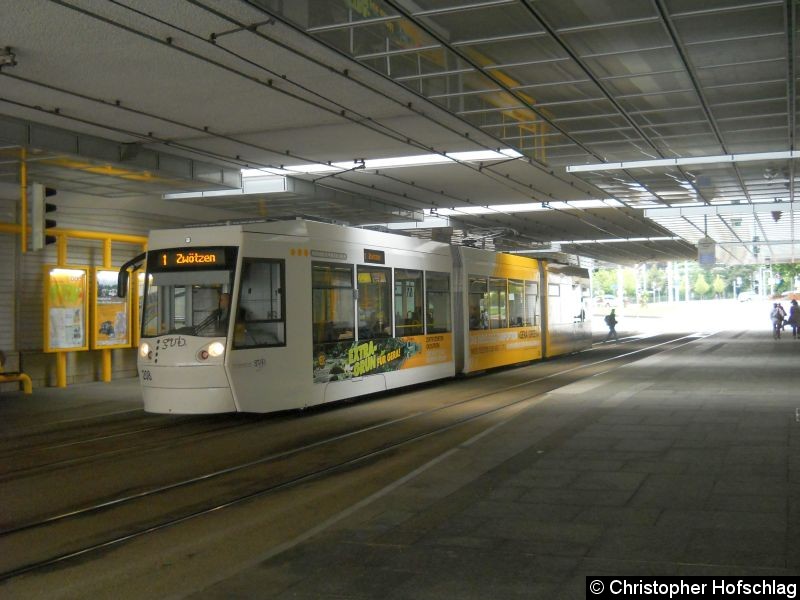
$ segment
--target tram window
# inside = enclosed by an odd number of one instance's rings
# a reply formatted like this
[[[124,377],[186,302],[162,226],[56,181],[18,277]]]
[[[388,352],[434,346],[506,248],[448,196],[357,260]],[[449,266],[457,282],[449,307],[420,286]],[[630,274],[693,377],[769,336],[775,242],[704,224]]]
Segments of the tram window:
[[[256,347],[285,346],[285,300],[284,295],[285,261],[254,258],[243,258],[239,301],[236,322],[234,329],[234,347],[238,349]]]
[[[538,282],[525,281],[525,326],[536,326],[538,323]]]
[[[523,281],[509,280],[508,285],[509,327],[523,327],[526,323],[524,308],[524,286]]]
[[[143,304],[142,337],[151,337],[168,334],[182,334],[203,337],[218,337],[227,335],[227,313],[222,311],[220,300],[223,294],[229,294],[232,287],[233,270],[193,270],[183,271],[156,271],[147,275]]]
[[[368,266],[358,266],[357,271],[358,293],[358,336],[360,340],[373,338],[392,337],[392,324],[391,269]]]
[[[489,329],[488,296],[488,280],[484,277],[469,275],[469,326],[470,330]]]
[[[426,305],[427,303],[426,319],[427,333],[442,333],[451,331],[450,300],[450,275],[447,273],[431,272],[426,272]]]
[[[354,312],[353,272],[353,266],[339,263],[330,263],[312,262],[312,314],[313,340],[314,344],[337,342],[341,340],[351,340],[355,339]]]
[[[395,337],[419,335],[423,334],[423,284],[422,271],[401,269],[395,269],[394,276],[395,302],[394,306],[395,314]]]
[[[489,283],[489,305],[490,329],[508,328],[507,317],[507,279],[500,279],[490,278]]]

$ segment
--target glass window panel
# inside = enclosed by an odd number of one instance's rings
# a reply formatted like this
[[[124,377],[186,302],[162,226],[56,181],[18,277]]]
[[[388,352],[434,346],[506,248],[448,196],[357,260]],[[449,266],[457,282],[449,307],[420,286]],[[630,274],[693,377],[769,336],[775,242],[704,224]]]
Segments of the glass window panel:
[[[469,326],[470,330],[489,329],[488,298],[488,280],[484,277],[469,275]]]
[[[236,312],[236,321],[234,329],[234,348],[240,349],[256,347],[283,346],[286,340],[285,334],[284,261],[255,258],[243,258],[239,300]]]
[[[233,282],[233,270],[213,270],[191,269],[183,272],[150,272],[147,276],[142,309],[143,313],[141,337],[150,337],[169,334],[180,334],[204,337],[219,337],[227,335],[230,303],[230,292]]]
[[[315,344],[337,342],[341,340],[353,340],[355,336],[355,317],[353,283],[353,266],[344,264],[312,262],[312,324],[313,340]]]
[[[508,287],[509,327],[523,327],[526,323],[524,306],[525,302],[524,284],[522,281],[508,280]]]
[[[394,305],[395,315],[395,333],[396,337],[419,335],[423,334],[423,284],[422,271],[395,269],[395,281],[394,285],[395,293],[395,301]]]
[[[451,331],[450,290],[450,275],[447,273],[431,272],[426,272],[426,289],[427,297],[426,302],[427,306],[426,319],[427,333],[441,333]]]
[[[541,31],[541,27],[533,18],[530,12],[520,5],[505,5],[496,8],[487,7],[481,10],[476,10],[449,12],[425,18],[428,21],[432,21],[437,29],[449,32],[449,41],[456,42],[485,38],[515,35]],[[436,2],[436,8],[441,8],[441,2]]]
[[[391,269],[368,266],[358,266],[357,270],[358,290],[358,336],[359,340],[390,337],[392,333],[392,324]]]
[[[528,326],[535,326],[539,324],[539,309],[538,286],[537,282],[525,281],[525,320],[526,318],[525,324]]]
[[[490,329],[496,329],[508,327],[507,314],[507,279],[500,279],[490,278],[489,283],[489,313]]]

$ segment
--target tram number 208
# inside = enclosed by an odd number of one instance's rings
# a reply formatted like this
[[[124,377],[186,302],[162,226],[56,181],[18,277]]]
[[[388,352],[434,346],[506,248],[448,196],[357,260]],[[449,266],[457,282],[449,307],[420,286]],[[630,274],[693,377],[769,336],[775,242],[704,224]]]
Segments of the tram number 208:
[[[141,377],[143,381],[152,381],[152,376],[150,370],[142,370],[141,373]]]

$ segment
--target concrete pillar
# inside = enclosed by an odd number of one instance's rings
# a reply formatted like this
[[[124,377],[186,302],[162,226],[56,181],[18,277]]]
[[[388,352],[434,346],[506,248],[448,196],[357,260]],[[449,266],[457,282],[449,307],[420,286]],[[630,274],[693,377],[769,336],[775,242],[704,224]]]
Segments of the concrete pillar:
[[[688,302],[691,296],[690,292],[689,269],[689,265],[688,261],[684,261],[684,290],[685,288],[684,300]]]
[[[669,261],[667,264],[667,302],[671,304],[674,300],[675,294],[675,286],[673,274],[673,262]]]

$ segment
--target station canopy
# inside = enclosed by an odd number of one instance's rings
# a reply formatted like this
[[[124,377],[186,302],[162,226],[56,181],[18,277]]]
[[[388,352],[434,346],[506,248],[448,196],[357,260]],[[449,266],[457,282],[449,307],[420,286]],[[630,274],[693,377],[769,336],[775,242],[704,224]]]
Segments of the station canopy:
[[[800,254],[800,219],[795,202],[797,7],[792,0],[413,0],[250,0],[167,3],[157,0],[35,1],[8,4],[0,25],[0,182],[18,182],[21,160],[31,161],[33,175],[44,183],[101,198],[157,193],[165,202],[210,206],[243,218],[315,218],[533,255],[567,254],[620,263],[696,259],[699,240],[715,241],[717,260],[729,263],[794,262]]]

